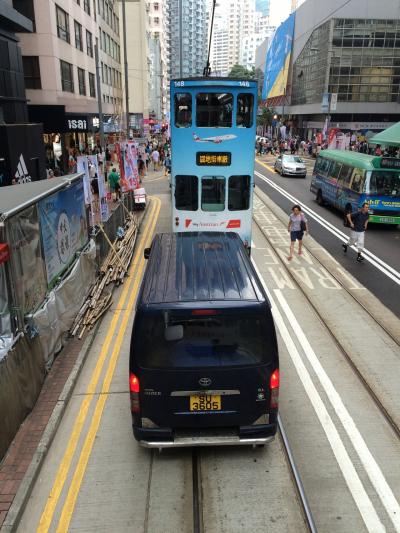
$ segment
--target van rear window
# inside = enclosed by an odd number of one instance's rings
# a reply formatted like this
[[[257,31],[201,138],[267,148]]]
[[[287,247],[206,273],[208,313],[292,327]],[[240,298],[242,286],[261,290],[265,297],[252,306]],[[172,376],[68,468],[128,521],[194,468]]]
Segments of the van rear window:
[[[153,314],[146,314],[139,319],[136,327],[137,335],[134,341],[134,349],[138,364],[145,368],[194,368],[248,365],[259,364],[270,360],[271,354],[275,356],[275,333],[266,316],[250,314],[242,315],[232,314],[226,315],[218,314],[214,316],[195,316],[191,315],[167,316],[165,312],[158,312]]]

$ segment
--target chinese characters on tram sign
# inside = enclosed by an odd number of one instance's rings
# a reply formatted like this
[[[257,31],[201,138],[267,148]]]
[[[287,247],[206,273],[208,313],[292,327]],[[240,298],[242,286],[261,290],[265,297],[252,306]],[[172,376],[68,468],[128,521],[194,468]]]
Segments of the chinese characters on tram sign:
[[[197,152],[196,157],[196,164],[199,166],[227,166],[231,165],[231,152]]]

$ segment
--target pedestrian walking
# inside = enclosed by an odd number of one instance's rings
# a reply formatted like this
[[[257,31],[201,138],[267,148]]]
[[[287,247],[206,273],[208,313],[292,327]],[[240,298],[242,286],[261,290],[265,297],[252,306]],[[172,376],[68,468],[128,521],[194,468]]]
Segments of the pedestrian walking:
[[[158,148],[155,148],[152,153],[151,156],[153,163],[153,168],[155,172],[158,168],[159,157],[159,153],[157,149]]]
[[[290,250],[288,258],[289,262],[293,258],[295,242],[298,241],[298,255],[302,255],[302,242],[304,234],[308,231],[308,222],[300,206],[296,204],[292,208],[292,213],[290,214],[288,226],[288,231],[290,235]]]
[[[170,155],[167,151],[164,161],[165,171],[165,176],[167,176],[171,171],[171,160]]]
[[[144,175],[145,164],[142,158],[142,155],[140,154],[137,161],[139,175],[140,181],[141,182]]]
[[[346,216],[346,221],[348,226],[350,226],[350,235],[349,240],[345,243],[341,245],[345,254],[349,246],[356,245],[357,247],[357,262],[362,262],[364,259],[362,253],[364,249],[365,233],[368,225],[369,215],[369,207],[367,203],[364,203],[359,211],[352,213],[348,213]]]
[[[109,174],[108,177],[108,181],[110,188],[111,191],[114,196],[114,201],[121,197],[121,196],[120,175],[116,172],[116,168],[112,168],[112,170]]]

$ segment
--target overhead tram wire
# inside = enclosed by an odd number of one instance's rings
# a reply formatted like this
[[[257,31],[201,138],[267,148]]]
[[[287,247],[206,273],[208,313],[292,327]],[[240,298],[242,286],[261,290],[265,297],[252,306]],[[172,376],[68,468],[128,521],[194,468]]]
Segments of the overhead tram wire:
[[[203,76],[205,77],[209,77],[211,73],[210,60],[210,56],[212,37],[214,20],[214,16],[216,4],[216,0],[213,0],[212,13],[211,20],[210,35],[209,39],[208,52],[206,65],[204,69],[203,70]]]

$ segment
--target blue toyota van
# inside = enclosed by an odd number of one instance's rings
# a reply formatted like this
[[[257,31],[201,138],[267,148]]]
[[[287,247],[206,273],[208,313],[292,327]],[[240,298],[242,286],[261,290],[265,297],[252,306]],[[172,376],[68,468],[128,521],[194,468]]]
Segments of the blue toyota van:
[[[129,377],[132,419],[134,436],[142,446],[158,448],[186,446],[221,445],[261,445],[271,440],[276,433],[279,389],[279,365],[276,335],[269,302],[239,236],[234,233],[194,232],[155,235],[151,248],[145,251],[148,262],[138,299],[131,340]]]

